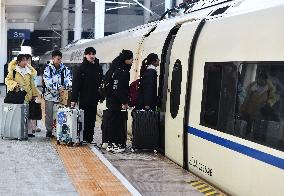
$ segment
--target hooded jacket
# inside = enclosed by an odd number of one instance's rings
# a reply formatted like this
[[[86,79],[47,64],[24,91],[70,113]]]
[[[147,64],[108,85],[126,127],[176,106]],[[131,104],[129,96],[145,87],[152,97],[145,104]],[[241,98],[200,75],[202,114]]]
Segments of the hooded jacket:
[[[128,104],[129,83],[130,79],[130,74],[129,72],[131,68],[131,65],[124,64],[122,59],[116,58],[113,62],[114,70],[115,68],[113,79],[112,93],[111,96],[107,97],[106,100],[106,104],[107,108],[115,110],[119,110],[122,108],[122,104],[124,105]]]
[[[44,99],[48,101],[59,102],[59,89],[64,88],[70,88],[72,85],[72,78],[70,70],[69,70],[62,62],[57,70],[55,66],[54,66],[52,62],[50,62],[46,67],[44,70],[43,78],[46,88],[44,95]],[[62,73],[64,78],[63,81],[63,86],[62,83]]]
[[[28,103],[32,98],[33,97],[39,96],[39,92],[35,85],[34,81],[34,77],[38,76],[37,75],[37,71],[30,65],[27,65],[28,70],[29,68],[30,73],[25,74],[24,76],[16,69],[17,65],[17,61],[15,59],[8,64],[8,74],[6,78],[5,79],[5,83],[7,86],[7,90],[9,91],[13,91],[18,83],[20,87],[21,88],[27,92],[26,96],[25,97],[25,102]],[[13,77],[13,73],[15,69],[15,72],[16,70],[15,77]]]

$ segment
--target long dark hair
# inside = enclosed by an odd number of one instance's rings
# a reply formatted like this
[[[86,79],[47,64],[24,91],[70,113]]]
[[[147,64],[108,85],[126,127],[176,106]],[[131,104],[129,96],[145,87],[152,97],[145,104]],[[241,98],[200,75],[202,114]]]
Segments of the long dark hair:
[[[150,65],[158,59],[158,55],[154,53],[150,53],[147,57],[148,58],[146,58],[142,61],[142,65],[140,71],[140,76],[141,78],[149,65]]]

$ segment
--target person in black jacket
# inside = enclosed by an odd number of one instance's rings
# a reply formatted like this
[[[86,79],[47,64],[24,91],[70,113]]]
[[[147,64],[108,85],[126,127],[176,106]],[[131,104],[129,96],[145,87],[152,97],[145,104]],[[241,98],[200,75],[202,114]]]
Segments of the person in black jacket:
[[[150,53],[142,62],[142,65],[140,71],[140,83],[138,91],[137,99],[137,103],[135,109],[138,110],[144,109],[145,110],[151,110],[155,111],[156,110],[157,102],[157,71],[156,69],[159,65],[160,59],[159,61],[158,55],[154,53]]]
[[[99,60],[95,56],[97,51],[93,47],[89,47],[85,49],[84,55],[84,59],[81,65],[78,66],[76,70],[74,70],[72,90],[71,106],[74,107],[79,101],[79,108],[84,110],[84,132],[83,139],[88,143],[92,143],[93,141],[94,130],[96,118],[97,110],[97,105],[99,101],[100,97],[98,91],[98,89],[102,81],[103,74],[103,70],[99,64]]]
[[[123,152],[125,150],[126,138],[126,132],[125,128],[127,117],[127,112],[123,112],[120,110],[124,110],[128,109],[128,95],[129,91],[130,71],[133,61],[133,53],[129,50],[123,50],[120,54],[113,62],[114,70],[112,80],[113,80],[112,85],[112,93],[106,97],[106,105],[110,113],[109,117],[108,122],[110,126],[108,133],[110,137],[109,140],[109,144],[107,148],[107,151],[119,152]]]

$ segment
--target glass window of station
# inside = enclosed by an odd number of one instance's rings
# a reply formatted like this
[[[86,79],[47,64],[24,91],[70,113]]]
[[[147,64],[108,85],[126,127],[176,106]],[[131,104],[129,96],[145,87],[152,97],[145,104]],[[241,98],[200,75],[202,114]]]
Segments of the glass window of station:
[[[267,146],[284,151],[284,62],[214,62],[205,64],[204,79],[203,83],[204,85],[203,91],[202,106],[200,118],[200,124],[207,127],[211,128]]]

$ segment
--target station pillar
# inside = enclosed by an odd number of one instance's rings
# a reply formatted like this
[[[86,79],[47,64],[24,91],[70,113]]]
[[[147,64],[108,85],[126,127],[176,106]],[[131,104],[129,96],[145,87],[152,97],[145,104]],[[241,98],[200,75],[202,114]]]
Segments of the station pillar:
[[[62,0],[62,15],[61,32],[61,48],[64,48],[68,43],[68,34],[69,22],[68,18],[69,12],[69,0]]]
[[[0,84],[3,84],[4,82],[4,65],[7,61],[7,22],[6,17],[5,2],[4,0],[0,0]]]
[[[95,39],[101,38],[104,37],[104,32],[105,14],[105,0],[99,0],[95,1],[95,15],[94,34]]]
[[[150,16],[151,16],[149,11],[148,11],[144,9],[144,24],[148,23],[150,20]],[[151,6],[151,0],[144,0],[144,6],[149,9],[152,9],[150,8]]]
[[[75,0],[75,16],[74,33],[74,41],[81,39],[82,27],[82,0]]]

